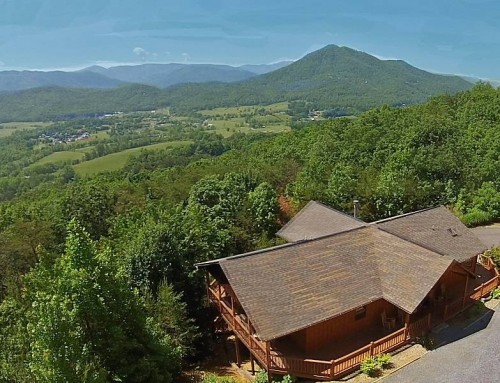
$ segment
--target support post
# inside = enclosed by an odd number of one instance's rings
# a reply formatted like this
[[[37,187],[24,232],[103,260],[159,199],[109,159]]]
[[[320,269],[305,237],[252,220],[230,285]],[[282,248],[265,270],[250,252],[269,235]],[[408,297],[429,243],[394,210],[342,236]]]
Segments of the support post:
[[[251,370],[251,374],[254,375],[255,375],[255,365],[254,358],[252,352],[250,352],[250,356]]]
[[[235,314],[234,303],[234,299],[232,295],[230,295],[231,305],[231,310],[232,318],[233,328],[236,329],[235,322]]]
[[[483,294],[484,283],[482,283],[480,287],[480,297],[478,298],[482,298]]]
[[[335,362],[334,358],[331,362],[331,366],[330,379],[331,380],[333,381],[335,377]]]
[[[270,344],[268,340],[266,343],[266,353],[267,369],[268,383],[271,383],[270,364]]]
[[[465,307],[467,296],[468,287],[469,281],[469,277],[467,273],[466,277],[466,281],[464,293],[462,304],[462,311]]]
[[[374,342],[372,342],[374,341],[370,342],[370,346],[369,351],[370,356],[374,356],[373,355]]]
[[[241,360],[240,353],[239,340],[237,336],[235,334],[235,345],[236,359],[236,363],[238,367],[241,367]]]
[[[222,298],[221,286],[222,285],[218,284],[218,299],[219,311],[221,314],[222,316],[222,302],[221,304]]]

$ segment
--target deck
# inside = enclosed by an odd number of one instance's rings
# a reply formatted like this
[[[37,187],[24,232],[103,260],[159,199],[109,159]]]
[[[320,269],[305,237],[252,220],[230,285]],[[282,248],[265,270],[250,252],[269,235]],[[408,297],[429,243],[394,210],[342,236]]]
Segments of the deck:
[[[335,347],[329,346],[308,354],[301,353],[289,343],[277,341],[269,342],[264,342],[257,337],[251,323],[235,304],[230,286],[220,284],[215,280],[207,286],[207,291],[210,302],[218,309],[221,318],[227,327],[250,352],[252,357],[264,368],[270,373],[283,374],[290,374],[300,377],[318,380],[332,380],[343,376],[357,369],[363,360],[371,356],[392,351],[404,345],[414,338],[422,335],[428,331],[436,324],[449,319],[467,308],[481,298],[490,294],[494,289],[500,285],[500,275],[489,258],[481,258],[482,265],[478,263],[476,271],[478,277],[472,280],[465,295],[449,302],[443,302],[441,306],[427,311],[423,310],[420,315],[412,318],[409,324],[397,326],[396,330],[390,334],[384,333],[382,329],[372,329],[363,333],[358,333],[354,336],[347,336],[343,339],[335,343]]]

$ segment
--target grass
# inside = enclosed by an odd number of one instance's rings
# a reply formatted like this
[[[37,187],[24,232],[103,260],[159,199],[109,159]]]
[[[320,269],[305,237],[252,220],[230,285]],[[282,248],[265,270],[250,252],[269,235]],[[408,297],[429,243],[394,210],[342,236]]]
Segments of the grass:
[[[30,166],[43,165],[48,163],[61,162],[70,162],[74,160],[80,160],[84,158],[85,154],[81,152],[71,151],[62,151],[60,152],[55,152],[43,158],[36,162]]]
[[[0,123],[0,138],[9,136],[13,133],[18,130],[29,130],[38,128],[42,128],[50,125],[50,123],[36,122],[12,122],[8,123]]]
[[[225,108],[216,108],[208,110],[201,110],[198,112],[205,116],[210,117],[218,115],[223,115],[228,114],[239,115],[249,113],[259,109],[263,109],[270,113],[274,113],[285,112],[288,110],[288,102],[282,102],[263,106],[258,106],[260,105],[252,106],[229,107]]]
[[[118,170],[125,166],[129,158],[139,153],[143,150],[158,150],[187,145],[191,143],[191,141],[172,141],[170,142],[160,143],[151,145],[128,149],[120,152],[111,154],[88,161],[82,162],[74,166],[74,170],[78,175],[83,176],[91,175],[102,172]]]

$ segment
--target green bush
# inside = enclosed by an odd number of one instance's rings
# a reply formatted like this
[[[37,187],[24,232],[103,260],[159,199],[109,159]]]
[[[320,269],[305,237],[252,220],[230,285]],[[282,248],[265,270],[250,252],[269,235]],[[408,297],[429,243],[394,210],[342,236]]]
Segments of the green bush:
[[[392,364],[391,361],[391,356],[388,354],[378,354],[380,355],[373,356],[368,358],[363,361],[360,367],[360,370],[367,375],[371,377],[375,377],[380,375],[382,369],[390,368]]]
[[[469,227],[473,227],[491,222],[495,217],[490,213],[476,208],[474,208],[460,218],[464,224]]]
[[[485,253],[485,256],[491,257],[491,258],[493,262],[497,268],[500,268],[500,247],[496,247],[489,250]]]
[[[255,379],[255,383],[267,383],[268,381],[267,372],[263,370],[260,370],[256,375]],[[284,375],[286,376],[283,376],[282,380],[272,380],[272,383],[293,383],[297,380],[295,378],[289,375]],[[211,383],[213,382],[208,382]]]
[[[383,369],[389,368],[392,365],[391,360],[391,356],[388,354],[381,354],[376,357],[376,358],[379,363]]]
[[[492,293],[492,298],[497,299],[499,299],[500,297],[500,288],[496,288]]]
[[[381,365],[377,359],[376,357],[370,357],[366,359],[361,363],[360,370],[367,375],[371,377],[374,377],[380,375],[381,371]]]
[[[214,374],[209,374],[205,376],[202,383],[236,383],[236,381],[234,378],[230,377],[218,376]]]

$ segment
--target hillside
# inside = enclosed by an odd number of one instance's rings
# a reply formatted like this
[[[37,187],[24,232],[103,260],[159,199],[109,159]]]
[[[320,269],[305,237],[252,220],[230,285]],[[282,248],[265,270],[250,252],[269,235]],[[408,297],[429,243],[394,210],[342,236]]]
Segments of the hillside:
[[[165,96],[161,89],[144,85],[125,85],[118,88],[102,90],[96,89],[81,89],[54,87],[33,89],[15,92],[6,92],[0,93],[0,122],[15,121],[34,121],[55,119],[72,115],[93,114],[122,111],[134,111],[155,109],[160,105],[166,104]]]
[[[70,88],[114,88],[123,84],[123,82],[119,80],[107,77],[101,74],[88,71],[78,72],[50,71],[48,72],[40,71],[0,71],[0,91],[15,91],[34,88],[56,86]]]
[[[416,68],[403,61],[389,60],[380,60],[371,55],[348,48],[329,45],[285,67],[238,84],[220,85],[188,84],[171,90],[171,104],[184,107],[208,107],[233,105],[237,103],[243,105],[298,100],[305,100],[313,103],[315,108],[326,109],[337,109],[342,113],[353,114],[385,103],[394,106],[421,103],[433,95],[444,93],[453,93],[471,88],[472,84],[459,77],[433,74]]]
[[[46,119],[72,114],[153,109],[163,106],[171,106],[181,111],[212,108],[220,106],[261,105],[284,101],[304,100],[311,103],[310,108],[329,110],[331,115],[353,115],[380,105],[400,106],[420,103],[437,94],[452,93],[471,88],[472,84],[459,77],[433,74],[416,68],[402,61],[380,60],[370,55],[349,48],[330,45],[280,69],[242,81],[227,84],[220,82],[178,84],[162,90],[145,86],[126,86],[111,90],[79,89],[70,90],[59,88],[29,90],[14,94],[0,93],[0,121],[23,121]],[[140,70],[144,70],[142,81],[148,76],[161,77],[165,68],[140,66],[136,70],[135,79],[141,78]],[[177,74],[177,78],[187,82],[191,66],[175,66],[180,64],[173,64],[167,70]],[[111,71],[117,79],[127,80],[130,68],[117,67]],[[212,78],[215,66],[202,66],[207,70],[199,72],[200,78]],[[107,69],[92,67],[98,74],[107,73]],[[231,79],[236,81],[236,77],[226,77]]]

